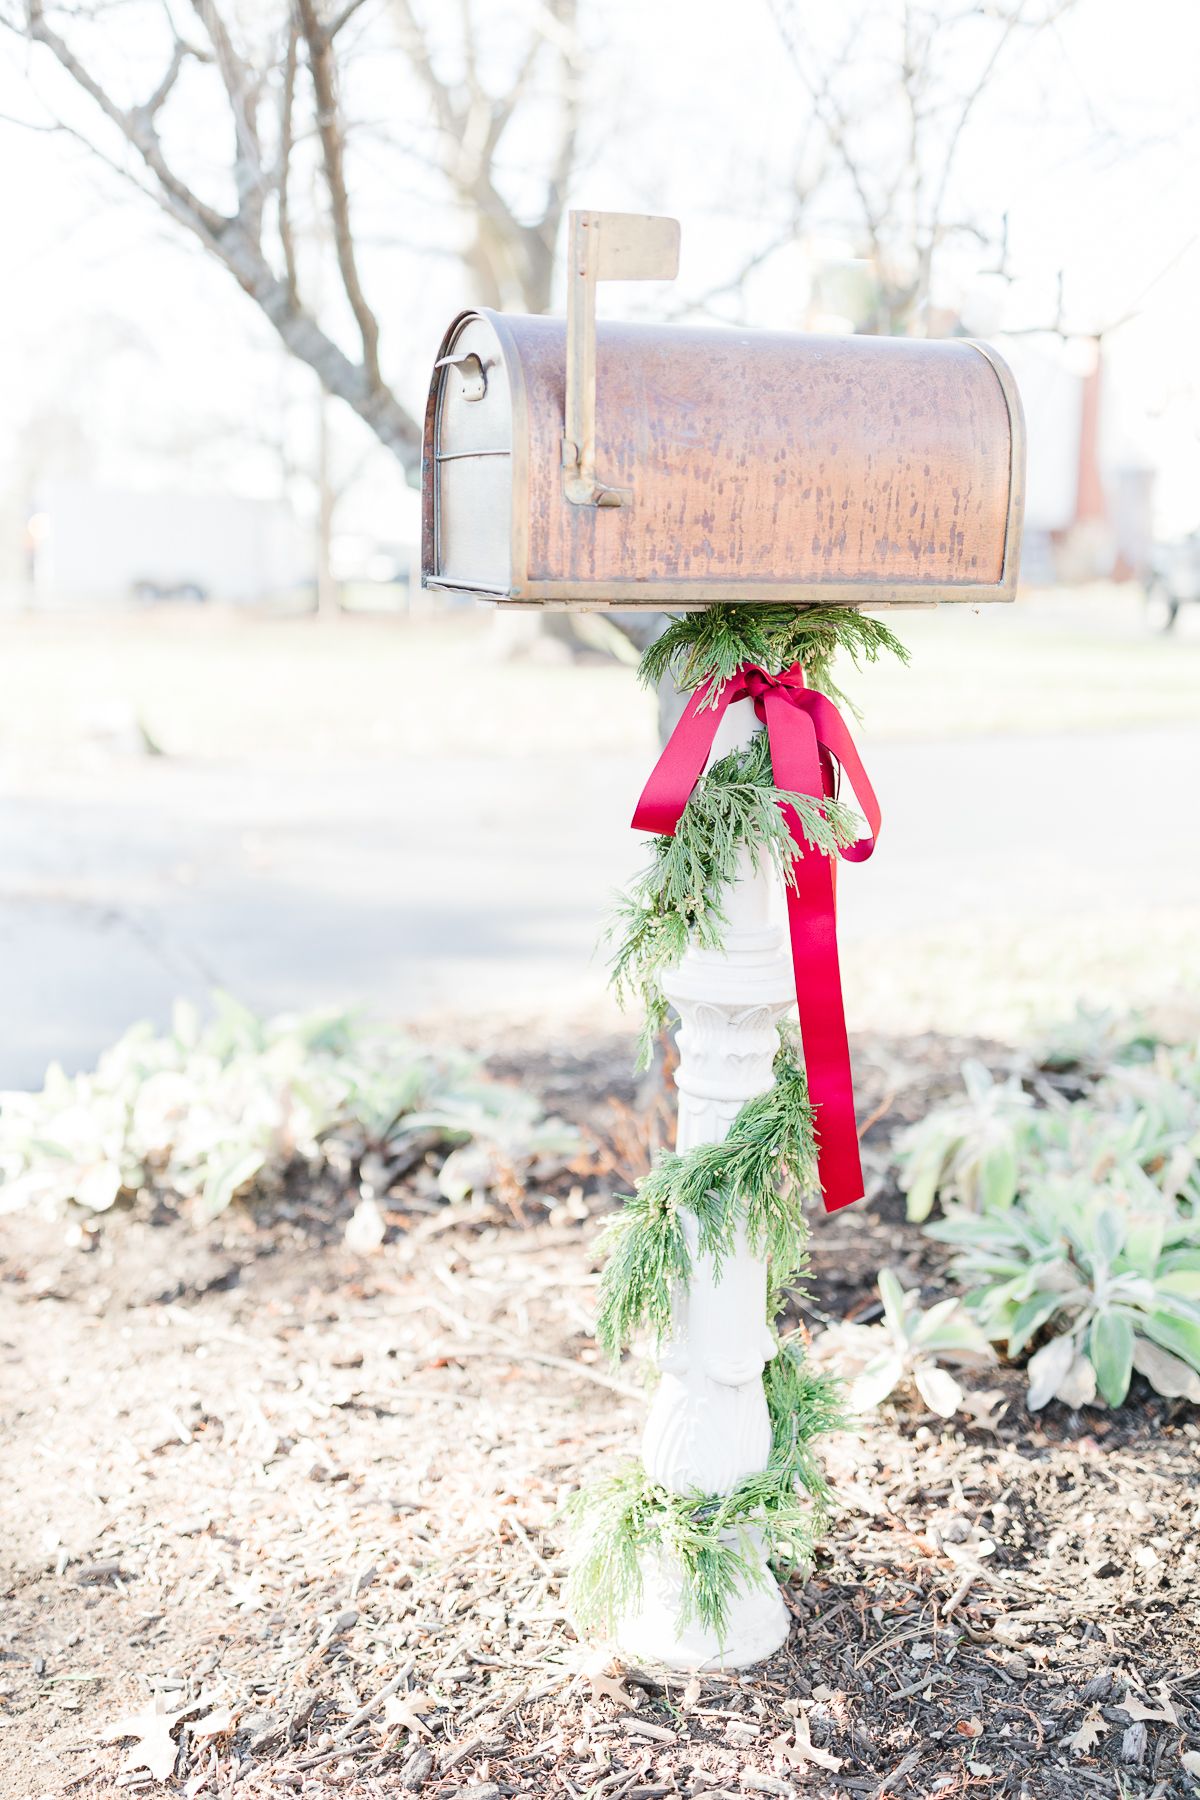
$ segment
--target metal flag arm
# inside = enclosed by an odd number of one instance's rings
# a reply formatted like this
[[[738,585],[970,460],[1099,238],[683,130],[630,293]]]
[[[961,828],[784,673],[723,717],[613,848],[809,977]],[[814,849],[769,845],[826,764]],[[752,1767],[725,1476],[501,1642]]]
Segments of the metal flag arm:
[[[620,506],[631,498],[631,491],[598,483],[596,472],[596,336],[595,291],[599,280],[674,280],[679,270],[680,223],[668,217],[572,210],[569,215],[568,273],[564,435],[562,453],[564,495],[573,504],[606,507]]]

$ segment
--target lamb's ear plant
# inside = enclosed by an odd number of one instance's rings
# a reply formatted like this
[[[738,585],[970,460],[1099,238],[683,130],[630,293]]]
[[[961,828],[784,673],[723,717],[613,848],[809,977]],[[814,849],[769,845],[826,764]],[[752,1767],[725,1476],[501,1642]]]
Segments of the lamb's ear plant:
[[[206,1022],[187,1003],[176,1006],[171,1031],[157,1035],[149,1025],[137,1025],[101,1055],[95,1071],[70,1077],[52,1066],[40,1092],[0,1094],[0,1212],[36,1207],[52,1217],[74,1207],[98,1214],[145,1191],[174,1196],[199,1220],[212,1219],[238,1198],[252,1199],[277,1189],[290,1169],[361,1168],[368,1157],[386,1172],[415,1142],[451,1148],[441,1174],[446,1196],[487,1189],[548,1155],[563,1155],[579,1142],[574,1129],[544,1115],[533,1097],[483,1078],[473,1060],[455,1052],[437,1052],[343,1014],[327,1012],[262,1020],[226,995],[217,994]]]
[[[923,1311],[916,1290],[905,1290],[894,1271],[885,1268],[878,1274],[878,1288],[883,1307],[883,1320],[874,1326],[849,1323],[833,1326],[821,1340],[824,1354],[833,1356],[849,1381],[847,1401],[851,1413],[866,1413],[876,1408],[898,1390],[915,1389],[928,1408],[942,1417],[949,1418],[963,1405],[964,1391],[945,1366],[981,1368],[996,1362],[995,1354],[986,1336],[956,1296],[944,1299]]]
[[[1008,1205],[1016,1195],[1021,1147],[1030,1126],[1032,1102],[1016,1075],[997,1082],[980,1062],[970,1059],[963,1064],[964,1097],[938,1107],[898,1138],[897,1151],[901,1186],[907,1197],[907,1216],[915,1223],[927,1219],[938,1195],[973,1208]]]
[[[955,1248],[952,1272],[967,1290],[967,1302],[987,1337],[1003,1343],[1010,1358],[1025,1354],[1040,1336],[1044,1340],[1029,1358],[1029,1406],[1036,1411],[1053,1398],[1075,1407],[1097,1401],[1116,1407],[1126,1398],[1133,1370],[1140,1371],[1160,1394],[1200,1400],[1200,1222],[1177,1211],[1145,1177],[1140,1206],[1085,1179],[1045,1181],[1017,1206],[976,1214],[956,1207],[927,1231]]]
[[[1200,1208],[1200,1045],[1150,1047],[1144,1031],[1123,1034],[1112,1031],[1121,1054],[1099,1074],[1091,1061],[1077,1066],[1079,1089],[1071,1099],[1037,1080],[1040,1105],[1015,1074],[999,1082],[977,1061],[963,1064],[963,1097],[938,1106],[897,1140],[897,1166],[910,1218],[920,1223],[930,1216],[935,1199],[976,1210],[996,1210],[1022,1198],[1046,1177],[1085,1173],[1096,1185],[1123,1186],[1136,1196],[1143,1176],[1169,1201]]]

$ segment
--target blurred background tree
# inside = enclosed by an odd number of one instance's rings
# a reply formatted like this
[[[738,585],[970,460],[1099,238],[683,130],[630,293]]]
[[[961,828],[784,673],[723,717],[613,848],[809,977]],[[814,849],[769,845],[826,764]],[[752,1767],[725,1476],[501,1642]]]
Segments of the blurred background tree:
[[[427,99],[428,117],[400,122],[421,137],[463,227],[461,254],[480,303],[542,312],[549,303],[554,257],[577,147],[580,80],[577,67],[576,0],[538,0],[514,34],[503,82],[489,88],[478,49],[483,36],[469,0],[458,7],[456,34],[439,18],[438,38],[409,0],[382,12],[356,0],[334,7],[307,0],[247,14],[213,0],[197,0],[190,12],[99,5],[88,12],[31,1],[7,22],[50,55],[92,105],[86,122],[58,121],[197,239],[260,307],[289,351],[311,367],[328,393],[348,403],[416,480],[420,463],[420,424],[399,400],[384,371],[379,317],[364,284],[350,164],[367,133],[345,105],[346,62],[401,47]],[[523,168],[522,196],[541,188],[539,203],[521,210],[506,188],[505,138],[525,107],[538,108],[539,171]],[[155,80],[137,87],[138,66],[157,37],[161,64]],[[190,85],[182,133],[171,108]],[[132,61],[126,53],[130,29],[138,31],[142,55]],[[224,140],[225,158],[215,161],[208,147]],[[317,263],[333,265],[335,279],[324,279]]]

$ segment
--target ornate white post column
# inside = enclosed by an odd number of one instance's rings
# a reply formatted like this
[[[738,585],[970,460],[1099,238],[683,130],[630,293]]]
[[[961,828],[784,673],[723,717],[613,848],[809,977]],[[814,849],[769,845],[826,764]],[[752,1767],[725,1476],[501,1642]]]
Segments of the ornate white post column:
[[[658,1356],[661,1377],[643,1436],[643,1460],[650,1478],[674,1493],[724,1494],[767,1464],[771,1435],[761,1373],[775,1346],[766,1321],[766,1261],[749,1253],[739,1227],[737,1249],[716,1279],[710,1258],[695,1256],[696,1228],[686,1220],[693,1257],[690,1285],[675,1296],[672,1332]],[[722,1140],[743,1103],[771,1087],[779,1021],[795,998],[778,878],[765,863],[756,873],[743,850],[740,877],[726,899],[726,947],[719,953],[692,947],[663,987],[681,1016],[677,1148]],[[787,1638],[789,1616],[773,1580],[745,1588],[732,1603],[724,1643],[696,1621],[679,1630],[680,1574],[662,1559],[652,1559],[643,1570],[644,1592],[640,1608],[621,1622],[617,1635],[622,1651],[678,1668],[741,1667],[770,1656]],[[731,704],[716,735],[711,761],[748,742],[756,726],[752,701]]]

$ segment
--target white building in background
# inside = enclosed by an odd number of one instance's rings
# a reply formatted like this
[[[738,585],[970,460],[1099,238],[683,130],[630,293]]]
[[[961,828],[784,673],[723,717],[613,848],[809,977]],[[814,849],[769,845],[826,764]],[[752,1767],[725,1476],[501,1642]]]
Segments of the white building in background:
[[[284,501],[225,495],[200,495],[107,488],[86,479],[59,479],[43,484],[28,523],[29,572],[35,603],[49,606],[108,605],[170,597],[240,604],[293,603],[314,592],[313,538]]]

